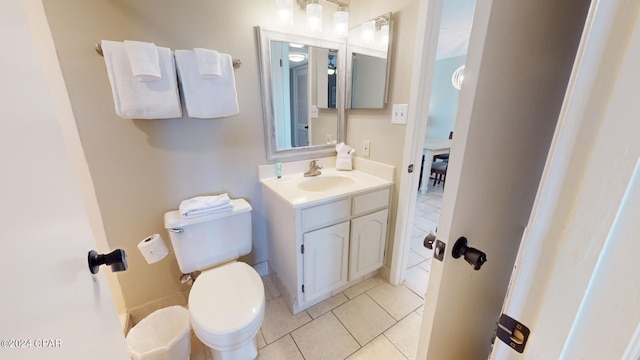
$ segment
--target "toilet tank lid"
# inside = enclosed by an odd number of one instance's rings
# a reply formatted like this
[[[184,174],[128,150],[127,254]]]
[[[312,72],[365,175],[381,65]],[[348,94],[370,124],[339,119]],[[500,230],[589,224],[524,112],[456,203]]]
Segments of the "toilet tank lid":
[[[231,199],[231,203],[233,206],[233,210],[195,217],[189,218],[184,218],[178,210],[170,211],[164,214],[164,220],[165,228],[169,229],[172,228],[177,228],[199,223],[218,219],[251,211],[252,209],[250,204],[245,200],[240,198],[238,199]]]

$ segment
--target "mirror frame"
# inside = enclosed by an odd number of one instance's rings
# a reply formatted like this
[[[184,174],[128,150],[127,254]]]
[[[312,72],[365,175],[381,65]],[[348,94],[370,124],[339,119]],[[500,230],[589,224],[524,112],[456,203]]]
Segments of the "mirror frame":
[[[389,38],[387,46],[385,80],[384,95],[382,107],[370,108],[352,108],[351,103],[353,87],[352,79],[353,73],[353,68],[352,60],[353,52],[348,40],[347,41],[347,53],[346,55],[349,60],[347,63],[346,88],[346,109],[363,110],[375,110],[384,109],[388,103],[389,81],[391,69],[392,52],[394,33],[394,22],[392,17],[393,13],[392,12],[388,12],[370,19],[369,21],[378,19],[379,18],[384,18],[388,21],[389,27]],[[357,29],[365,23],[363,23],[349,29],[349,36],[346,38],[349,39],[352,35],[351,31]]]
[[[271,71],[271,56],[270,41],[291,42],[311,46],[338,50],[338,69],[342,69],[338,73],[336,95],[337,127],[337,143],[344,142],[346,132],[345,123],[346,65],[346,42],[315,38],[269,30],[256,26],[256,34],[258,42],[263,116],[266,153],[267,161],[286,161],[308,159],[320,157],[335,156],[335,144],[317,145],[284,149],[277,149],[275,138],[274,114]]]

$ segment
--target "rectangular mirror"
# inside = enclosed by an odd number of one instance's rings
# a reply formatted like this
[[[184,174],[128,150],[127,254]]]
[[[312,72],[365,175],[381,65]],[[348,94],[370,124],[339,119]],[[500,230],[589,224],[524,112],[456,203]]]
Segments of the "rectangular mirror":
[[[261,80],[266,149],[268,160],[292,160],[335,155],[335,143],[344,141],[344,97],[346,84],[345,73],[345,43],[271,31],[256,27],[260,60]]]
[[[347,46],[348,56],[348,89],[347,108],[356,109],[383,109],[387,101],[387,95],[390,60],[391,41],[393,33],[393,26],[390,12],[376,17],[351,29],[348,36]]]

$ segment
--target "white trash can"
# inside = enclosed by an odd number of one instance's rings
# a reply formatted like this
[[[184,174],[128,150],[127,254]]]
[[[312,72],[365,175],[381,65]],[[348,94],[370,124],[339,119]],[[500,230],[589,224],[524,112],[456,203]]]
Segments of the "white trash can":
[[[133,327],[126,336],[126,341],[129,352],[133,360],[185,360],[190,358],[191,347],[190,340],[190,319],[188,310],[181,306],[170,306],[153,312]]]

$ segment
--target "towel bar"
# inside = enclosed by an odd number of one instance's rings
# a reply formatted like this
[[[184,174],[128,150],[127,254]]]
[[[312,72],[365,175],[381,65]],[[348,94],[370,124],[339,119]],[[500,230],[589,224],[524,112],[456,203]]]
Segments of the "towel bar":
[[[239,68],[241,66],[242,62],[240,59],[234,59],[232,60],[233,68],[235,69]],[[95,45],[95,49],[96,51],[100,56],[104,56],[101,44],[100,45],[99,43]]]

